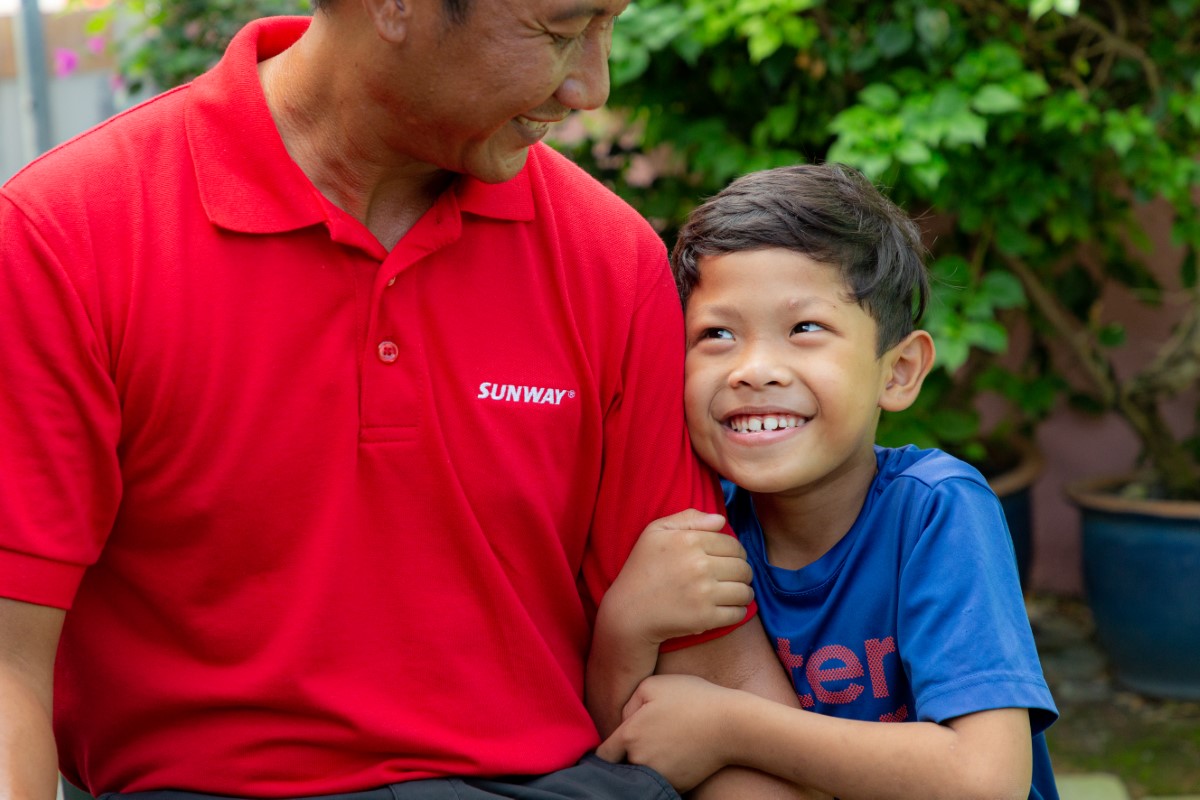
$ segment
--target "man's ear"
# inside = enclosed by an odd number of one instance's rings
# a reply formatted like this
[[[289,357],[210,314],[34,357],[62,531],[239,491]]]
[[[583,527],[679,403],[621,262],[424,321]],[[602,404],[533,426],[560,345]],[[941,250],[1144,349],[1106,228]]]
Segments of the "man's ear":
[[[932,338],[925,330],[915,330],[882,356],[888,372],[879,400],[879,407],[886,411],[902,411],[911,406],[918,396],[924,380],[932,368],[935,356],[935,348]]]
[[[361,0],[365,11],[374,23],[380,38],[389,43],[398,44],[406,38],[412,14],[413,0]]]

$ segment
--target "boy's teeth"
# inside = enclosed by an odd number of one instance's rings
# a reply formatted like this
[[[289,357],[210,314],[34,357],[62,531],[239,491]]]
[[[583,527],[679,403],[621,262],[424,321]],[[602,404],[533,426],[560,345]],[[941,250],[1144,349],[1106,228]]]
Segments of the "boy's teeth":
[[[785,428],[792,428],[802,424],[804,420],[795,416],[785,415],[757,415],[736,417],[732,419],[728,423],[732,429],[738,432],[751,432],[772,431]]]

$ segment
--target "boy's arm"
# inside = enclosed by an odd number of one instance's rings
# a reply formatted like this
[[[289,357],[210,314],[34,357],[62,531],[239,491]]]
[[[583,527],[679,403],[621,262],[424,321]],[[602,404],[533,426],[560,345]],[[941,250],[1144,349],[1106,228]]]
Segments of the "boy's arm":
[[[651,686],[660,681],[682,681],[716,688],[731,687],[764,700],[768,705],[791,706],[799,713],[799,701],[790,680],[771,647],[757,616],[722,637],[686,648],[662,654],[658,667],[659,676],[650,678]],[[675,776],[668,774],[667,778],[680,790],[692,789],[688,796],[694,800],[787,800],[829,798],[826,794],[791,780],[729,760],[701,770],[692,779],[675,784]],[[613,738],[603,744],[598,752],[601,757],[620,760],[625,753],[605,750],[626,729],[624,723]],[[670,750],[675,735],[686,735],[687,726],[674,729],[685,733],[674,734],[669,728],[651,735],[662,735],[659,744]],[[731,733],[725,729],[720,713],[712,717],[712,734],[718,740]],[[643,692],[640,686],[623,713],[627,717],[641,705]],[[702,764],[704,754],[702,750],[695,761]],[[715,745],[710,745],[710,753],[716,750]]]
[[[735,537],[721,533],[725,520],[719,515],[688,510],[652,522],[641,535],[620,573],[602,600],[597,615],[586,675],[586,703],[602,736],[608,736],[621,722],[621,711],[642,679],[654,673],[663,641],[740,623],[753,596],[750,585],[751,571],[742,548]]]
[[[997,800],[1028,797],[1032,774],[1029,715],[1025,708],[996,709],[964,715],[941,724],[868,722],[830,717],[779,704],[746,692],[736,692],[685,676],[657,676],[644,681],[631,701],[624,724],[598,751],[603,758],[628,757],[629,761],[654,767],[683,789],[725,764],[739,764],[820,789],[843,799],[887,800],[905,798],[971,800],[976,797]]]
[[[0,797],[12,800],[53,800],[57,787],[57,757],[51,724],[53,665],[64,614],[63,610],[0,598]]]

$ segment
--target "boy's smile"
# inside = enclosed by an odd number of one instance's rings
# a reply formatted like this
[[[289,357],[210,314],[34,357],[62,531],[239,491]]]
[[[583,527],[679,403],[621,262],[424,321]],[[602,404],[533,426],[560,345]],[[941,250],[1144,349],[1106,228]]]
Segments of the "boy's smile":
[[[875,319],[852,298],[837,269],[790,250],[765,248],[702,258],[701,279],[689,297],[686,315],[687,345],[685,403],[692,441],[699,454],[723,476],[756,493],[806,492],[811,488],[836,486],[853,493],[864,491],[875,471],[874,440],[880,400],[891,377],[892,351],[878,358]]]

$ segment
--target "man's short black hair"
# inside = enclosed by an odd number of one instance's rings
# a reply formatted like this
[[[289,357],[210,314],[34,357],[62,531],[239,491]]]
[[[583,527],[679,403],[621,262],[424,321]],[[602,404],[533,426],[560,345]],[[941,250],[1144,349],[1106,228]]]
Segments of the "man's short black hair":
[[[683,305],[701,279],[699,259],[743,251],[779,248],[797,252],[838,269],[853,298],[875,319],[878,328],[877,355],[881,355],[913,331],[925,311],[929,290],[924,248],[917,225],[858,170],[844,165],[831,163],[783,167],[751,173],[739,178],[694,210],[681,230],[670,259]]]

